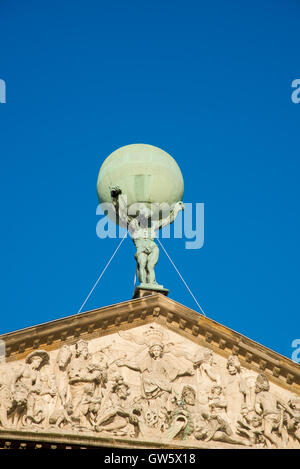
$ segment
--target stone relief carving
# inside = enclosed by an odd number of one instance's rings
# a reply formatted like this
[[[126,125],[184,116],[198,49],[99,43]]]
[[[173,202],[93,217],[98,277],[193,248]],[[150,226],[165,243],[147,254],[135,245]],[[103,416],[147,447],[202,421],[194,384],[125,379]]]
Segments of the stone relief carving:
[[[84,432],[99,435],[163,441],[182,440],[194,444],[215,446],[242,445],[263,448],[300,448],[300,397],[269,383],[265,374],[259,374],[242,367],[236,354],[229,356],[227,360],[208,349],[188,341],[173,332],[153,324],[89,341],[79,340],[73,345],[63,345],[60,349],[49,353],[44,350],[36,350],[28,355],[23,362],[0,364],[0,431],[11,429],[58,432]]]

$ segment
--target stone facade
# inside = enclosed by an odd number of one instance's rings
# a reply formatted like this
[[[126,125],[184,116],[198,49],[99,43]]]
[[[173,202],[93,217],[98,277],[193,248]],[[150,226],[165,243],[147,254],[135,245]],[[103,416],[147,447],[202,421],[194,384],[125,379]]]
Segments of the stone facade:
[[[300,367],[294,362],[207,318],[159,294],[155,294],[1,336],[6,345],[7,359],[0,366],[0,447],[26,447],[69,448],[74,447],[169,448],[300,448]]]

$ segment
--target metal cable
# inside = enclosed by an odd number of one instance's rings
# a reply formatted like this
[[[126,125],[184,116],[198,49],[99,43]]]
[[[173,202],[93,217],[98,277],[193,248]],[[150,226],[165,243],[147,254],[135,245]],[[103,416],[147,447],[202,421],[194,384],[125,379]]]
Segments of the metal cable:
[[[193,298],[200,310],[203,315],[206,316],[205,312],[204,311],[198,302],[190,289],[185,281],[177,268],[169,255],[159,239],[160,238],[156,238],[160,245],[163,249],[168,258],[176,271],[180,277],[187,289]]]
[[[78,311],[77,314],[79,314],[91,295],[102,277],[117,252],[122,244],[126,236],[127,236],[128,231],[128,229],[120,242],[118,246],[111,257],[103,270],[88,295]]]

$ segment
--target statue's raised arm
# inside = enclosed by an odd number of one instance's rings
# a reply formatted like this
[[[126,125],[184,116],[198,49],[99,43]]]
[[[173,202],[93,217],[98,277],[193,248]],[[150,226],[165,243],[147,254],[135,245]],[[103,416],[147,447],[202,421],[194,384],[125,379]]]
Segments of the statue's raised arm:
[[[128,216],[127,209],[127,202],[126,197],[122,192],[121,188],[117,185],[110,187],[110,191],[112,203],[115,209],[117,217],[118,218],[120,219],[122,223],[126,224],[128,226],[132,220],[132,217]]]
[[[184,205],[182,201],[178,201],[174,206],[172,210],[171,208],[169,215],[166,217],[160,220],[155,228],[156,229],[160,229],[169,224],[173,223],[175,220],[179,212],[184,210]]]

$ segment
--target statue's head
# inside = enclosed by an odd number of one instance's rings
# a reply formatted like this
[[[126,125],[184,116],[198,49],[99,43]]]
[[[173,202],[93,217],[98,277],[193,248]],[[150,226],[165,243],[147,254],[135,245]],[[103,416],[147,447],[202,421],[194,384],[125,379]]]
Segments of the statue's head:
[[[57,363],[60,369],[63,370],[65,369],[70,362],[72,355],[72,353],[68,345],[64,344],[60,349],[57,356]]]
[[[204,362],[211,365],[213,364],[213,353],[210,351],[206,351],[203,355],[203,362]]]
[[[257,376],[257,377],[255,385],[255,393],[258,393],[262,391],[269,391],[270,387],[268,379],[266,375],[262,373]]]
[[[257,414],[254,410],[252,410],[248,412],[247,417],[247,421],[255,428],[259,427],[262,423],[262,417]]]
[[[82,356],[83,358],[87,358],[88,356],[88,342],[87,342],[83,340],[79,340],[75,345],[75,349],[76,357]]]
[[[25,362],[30,365],[31,365],[32,368],[36,370],[40,369],[43,365],[49,362],[49,354],[44,350],[37,350],[32,352],[26,357],[26,358]]]
[[[241,372],[240,371],[241,367],[240,366],[240,362],[237,356],[236,355],[232,355],[228,357],[227,364],[227,369],[229,373],[229,374],[234,375]]]
[[[31,360],[31,364],[32,368],[37,370],[38,369],[39,369],[42,363],[42,358],[37,356],[35,357]]]
[[[216,383],[212,385],[211,389],[211,393],[218,396],[222,393],[222,386]]]
[[[147,218],[151,217],[151,210],[145,205],[140,203],[138,213],[138,218],[143,219],[149,219]]]
[[[163,345],[161,344],[152,344],[149,349],[149,353],[151,357],[156,359],[157,358],[162,357],[163,353]]]
[[[17,390],[14,394],[14,398],[13,407],[22,408],[26,407],[27,403],[27,396],[26,392],[23,391],[25,390]]]
[[[289,399],[288,404],[289,405],[291,409],[295,410],[300,411],[300,397],[296,396],[298,395],[294,395]]]
[[[196,392],[195,391],[192,387],[187,385],[188,386],[184,386],[182,392],[182,400],[184,400],[186,404],[191,405],[195,405],[196,396]]]
[[[129,386],[127,383],[126,384],[122,375],[116,375],[113,381],[112,392],[116,393],[119,398],[125,400],[130,395]]]
[[[65,407],[66,411],[69,416],[72,415],[73,411],[73,404],[70,402],[68,402]]]

